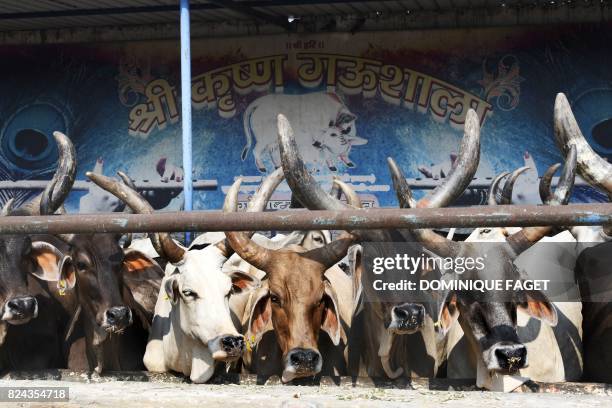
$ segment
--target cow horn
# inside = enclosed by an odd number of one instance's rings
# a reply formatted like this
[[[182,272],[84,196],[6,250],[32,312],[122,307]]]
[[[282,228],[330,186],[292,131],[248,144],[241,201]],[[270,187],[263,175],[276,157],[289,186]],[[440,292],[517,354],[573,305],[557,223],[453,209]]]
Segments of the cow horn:
[[[401,208],[415,208],[417,204],[416,200],[413,197],[412,191],[407,183],[406,178],[402,170],[396,163],[393,158],[389,157],[387,159],[389,169],[392,177],[392,181],[397,198]]]
[[[136,185],[130,177],[125,173],[121,171],[117,171],[117,175],[121,178],[122,182],[130,188],[135,191],[137,191]],[[132,242],[133,234],[128,232],[126,235],[126,239],[123,244],[123,249],[128,249]],[[155,249],[161,248],[159,241],[155,242],[154,243],[152,238],[152,243]],[[129,212],[129,207],[125,206],[127,207],[123,210]]]
[[[150,204],[139,194],[126,185],[108,177],[90,172],[87,172],[86,175],[90,180],[105,190],[116,196],[124,202],[137,214],[152,214],[154,211]],[[179,263],[183,258],[186,250],[174,242],[168,233],[155,233],[151,238],[154,245],[158,239],[160,248],[155,248],[160,255],[172,263]]]
[[[334,186],[338,186],[339,190],[346,196],[348,205],[357,208],[362,208],[362,203],[359,197],[353,188],[339,179],[334,177],[333,184]]]
[[[341,237],[322,247],[313,249],[303,254],[302,257],[313,259],[319,262],[325,266],[325,269],[321,272],[323,273],[345,257],[349,248],[355,241],[355,236],[346,232]]]
[[[546,171],[542,177],[539,184],[539,193],[542,203],[547,204],[553,197],[553,193],[551,187],[553,177],[556,172],[561,165],[559,162],[550,166]]]
[[[504,205],[508,205],[512,204],[512,200],[513,188],[516,181],[521,174],[531,167],[525,166],[513,171],[508,178],[505,183],[501,195],[500,204]]]
[[[428,229],[411,230],[412,234],[411,239],[415,239],[423,243],[424,246],[441,256],[454,256],[459,250],[459,244],[451,240],[445,238],[439,235],[435,231]],[[400,204],[400,208],[415,208],[417,204],[413,197],[412,191],[409,186],[405,176],[401,169],[392,158],[387,158],[388,163],[392,177],[393,185],[397,195]]]
[[[478,167],[480,155],[480,125],[478,116],[474,110],[470,109],[467,114],[464,129],[464,135],[458,156],[450,173],[445,179],[443,183],[438,186],[429,194],[417,202],[413,198],[412,192],[401,170],[392,159],[388,161],[393,180],[394,187],[401,207],[437,208],[445,206],[453,202],[467,187],[471,181]],[[427,248],[441,256],[455,256],[460,249],[459,244],[443,237],[429,229],[417,229],[412,231],[415,237],[419,241]]]
[[[576,147],[572,145],[569,149],[563,169],[554,193],[551,199],[547,200],[546,205],[564,205],[569,202],[575,179],[575,173],[577,162],[577,151]],[[520,231],[509,236],[506,240],[516,255],[517,256],[544,237],[547,233],[551,231],[553,227],[547,226],[542,227],[525,227]]]
[[[509,172],[502,172],[494,178],[489,187],[489,189],[487,195],[487,201],[488,205],[492,205],[493,206],[498,205],[498,203],[496,197],[498,186],[501,180],[509,174]]]
[[[52,134],[58,146],[58,163],[56,171],[43,192],[22,207],[31,215],[42,215],[53,214],[62,204],[68,195],[73,185],[76,174],[76,154],[74,146],[68,137],[62,133],[57,131]]]
[[[462,194],[472,180],[475,173],[478,167],[480,155],[480,124],[478,116],[474,110],[470,109],[467,113],[464,126],[464,134],[458,156],[449,174],[441,184],[425,197],[417,202],[417,207],[422,208],[437,208],[444,207],[450,204]]]
[[[299,153],[292,128],[287,118],[283,115],[279,114],[277,119],[279,147],[282,165],[288,185],[298,201],[310,210],[344,210],[349,208],[349,206],[327,194],[318,184],[310,174]]]
[[[0,211],[0,216],[6,216],[12,211],[15,200],[15,198],[13,197],[6,201],[6,202],[3,206],[1,212]]]
[[[342,192],[339,185],[338,185],[332,181],[332,184],[330,190],[329,195],[334,198],[340,200],[342,193]],[[334,175],[333,180],[335,180],[339,177],[335,176]]]
[[[246,212],[263,212],[265,209],[270,198],[278,186],[284,179],[283,168],[279,168],[264,179],[248,204]],[[228,258],[232,255],[234,251],[226,238],[215,244],[216,247]],[[224,203],[223,212],[231,212],[231,209],[237,207],[237,201],[228,204]],[[252,236],[254,232],[247,232],[248,236]],[[236,201],[237,199],[237,191],[236,193]],[[226,202],[228,199],[226,196]]]
[[[599,188],[607,193],[612,193],[612,164],[608,162],[601,157],[591,148],[581,132],[566,96],[562,93],[558,93],[556,97],[554,111],[554,127],[556,140],[560,149],[567,155],[571,146],[575,146],[577,151],[577,169],[579,174],[591,185]]]
[[[226,231],[225,233],[228,243],[240,257],[256,268],[267,272],[269,263],[273,261],[274,255],[272,251],[259,245],[252,240],[247,232],[236,232]],[[239,176],[228,191],[224,203],[223,212],[236,212],[237,208],[238,194],[239,189],[243,179]]]

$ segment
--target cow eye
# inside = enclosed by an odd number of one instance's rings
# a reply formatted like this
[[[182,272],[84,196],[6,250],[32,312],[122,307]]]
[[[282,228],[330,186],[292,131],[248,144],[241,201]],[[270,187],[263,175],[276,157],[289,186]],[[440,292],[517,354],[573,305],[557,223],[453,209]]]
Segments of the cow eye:
[[[76,264],[77,269],[80,270],[86,270],[88,266],[85,262],[81,261],[77,261]]]
[[[182,291],[182,293],[185,297],[196,298],[197,298],[197,293],[191,290],[187,289],[186,289]]]
[[[482,230],[483,231],[481,232],[486,234],[491,232],[491,229],[487,228],[485,228]]]
[[[334,132],[335,133],[331,133],[332,138],[333,137],[337,137],[338,135],[338,134]]]
[[[277,295],[271,294],[270,298],[271,302],[275,304],[280,305],[280,299]]]
[[[318,243],[322,243],[323,241],[321,237],[317,236],[316,238],[315,236],[313,240]]]

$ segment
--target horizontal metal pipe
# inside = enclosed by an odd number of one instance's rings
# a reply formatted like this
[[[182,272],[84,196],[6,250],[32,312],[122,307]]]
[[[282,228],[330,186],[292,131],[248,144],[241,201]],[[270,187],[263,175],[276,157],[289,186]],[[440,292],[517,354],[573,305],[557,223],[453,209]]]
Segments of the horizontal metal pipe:
[[[0,182],[0,190],[43,190],[49,182],[46,180],[23,180],[11,181],[5,180]],[[166,189],[175,190],[182,190],[183,186],[182,182],[171,181],[165,182],[158,181],[141,180],[139,181],[134,181],[138,190],[162,190]],[[444,179],[408,178],[407,180],[410,187],[416,190],[426,189],[434,189],[445,180]],[[215,190],[218,186],[217,180],[195,180],[193,183],[193,190]],[[467,189],[488,189],[492,181],[492,177],[474,178]],[[81,191],[88,191],[94,184],[87,180],[77,180],[74,184],[72,190]],[[589,184],[577,176],[575,185],[584,186]],[[554,177],[552,181],[552,187],[556,186],[559,177]]]
[[[217,211],[163,212],[151,214],[130,214],[124,213],[41,216],[14,216],[0,217],[0,234],[8,234],[112,232],[117,233],[140,232],[209,231],[228,231],[274,230],[281,231],[329,229],[355,230],[359,229],[477,227],[556,225],[595,225],[612,224],[612,204],[597,203],[560,206],[483,206],[428,209],[378,209],[335,211],[284,211],[253,213],[225,213]]]
[[[0,182],[0,190],[6,189],[11,190],[44,190],[49,181],[47,180],[27,180],[9,181],[5,180]],[[134,181],[138,190],[183,190],[183,182],[170,181],[166,182],[158,181],[139,180],[141,181]],[[193,183],[193,190],[215,190],[218,186],[217,180],[195,180]],[[76,180],[71,190],[80,191],[88,191],[94,184],[87,180]]]

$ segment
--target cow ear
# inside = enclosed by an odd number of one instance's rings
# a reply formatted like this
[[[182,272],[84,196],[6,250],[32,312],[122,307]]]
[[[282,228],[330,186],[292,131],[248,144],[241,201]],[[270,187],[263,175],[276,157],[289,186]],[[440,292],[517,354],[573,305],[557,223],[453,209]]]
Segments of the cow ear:
[[[457,307],[457,295],[454,293],[449,293],[444,300],[441,305],[440,311],[436,325],[436,329],[440,331],[444,335],[446,334],[452,325],[457,319],[459,315],[459,311]]]
[[[518,308],[525,312],[530,316],[543,321],[554,327],[558,321],[558,317],[556,309],[548,299],[542,292],[535,290],[530,291],[523,291],[520,295],[522,299],[518,304]]]
[[[136,274],[144,272],[152,268],[159,268],[159,265],[153,260],[138,250],[129,249],[124,251],[124,257],[123,264],[125,268],[124,270],[129,274]]]
[[[249,331],[253,337],[255,342],[259,341],[265,331],[265,329],[271,320],[272,311],[271,308],[271,301],[269,293],[267,290],[262,290],[253,305],[251,311],[248,326]]]
[[[329,283],[330,282],[325,282],[325,290],[323,298],[324,306],[323,315],[321,323],[321,329],[327,333],[335,346],[339,345],[341,337],[341,327],[339,311],[337,304],[337,298],[335,292]]]
[[[236,294],[240,293],[260,287],[261,282],[258,278],[249,274],[245,273],[241,271],[234,271],[228,273],[232,281],[232,293]]]
[[[356,120],[358,118],[354,114],[347,110],[342,110],[337,114],[335,126],[340,127],[341,125],[350,123]]]
[[[174,304],[178,303],[179,295],[179,290],[178,275],[174,275],[170,276],[165,280],[164,284],[164,288],[167,298]]]
[[[33,241],[30,255],[33,261],[32,268],[29,272],[38,279],[51,282],[57,282],[57,287],[61,290],[72,289],[76,284],[76,271],[71,257],[63,254],[58,248],[48,242],[40,241]]]

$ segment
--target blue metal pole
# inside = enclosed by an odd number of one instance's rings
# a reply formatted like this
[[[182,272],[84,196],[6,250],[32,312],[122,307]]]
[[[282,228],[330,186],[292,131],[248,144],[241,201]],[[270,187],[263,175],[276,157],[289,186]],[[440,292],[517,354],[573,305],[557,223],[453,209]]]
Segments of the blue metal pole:
[[[184,175],[184,210],[190,212],[193,208],[192,163],[192,132],[191,97],[191,63],[190,40],[190,15],[189,0],[180,0],[180,44],[181,66],[181,96],[182,118],[182,155]],[[186,232],[185,236],[186,246],[191,242],[190,232]]]

